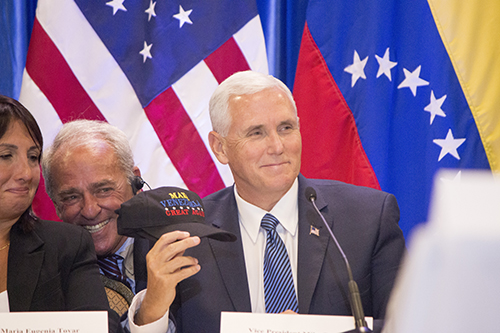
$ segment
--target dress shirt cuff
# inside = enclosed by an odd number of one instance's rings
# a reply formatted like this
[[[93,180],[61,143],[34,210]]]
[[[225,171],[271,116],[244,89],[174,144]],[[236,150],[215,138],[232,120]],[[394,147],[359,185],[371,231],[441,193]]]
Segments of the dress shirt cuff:
[[[160,333],[169,332],[169,311],[167,311],[163,317],[154,322],[144,325],[139,326],[134,323],[134,318],[136,314],[139,310],[143,300],[146,294],[147,289],[145,289],[135,295],[129,308],[128,313],[128,319],[130,331],[132,333]]]

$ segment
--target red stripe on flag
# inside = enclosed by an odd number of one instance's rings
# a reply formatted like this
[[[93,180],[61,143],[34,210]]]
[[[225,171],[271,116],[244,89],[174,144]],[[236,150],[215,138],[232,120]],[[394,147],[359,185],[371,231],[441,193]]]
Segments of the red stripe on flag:
[[[235,72],[249,70],[250,68],[244,56],[233,37],[227,41],[215,51],[205,58],[205,62],[210,69],[219,84]]]
[[[26,64],[26,69],[32,79],[47,98],[54,108],[63,123],[73,120],[78,119],[105,120],[105,118],[87,94],[81,85],[62,55],[36,18],[35,19]]]
[[[180,102],[172,88],[169,88],[153,100],[145,109],[146,115],[154,128],[166,152],[188,188],[203,197],[225,187],[216,167],[193,123]]]
[[[45,220],[61,221],[57,215],[55,208],[51,200],[45,190],[44,179],[40,170],[40,181],[38,189],[33,201],[32,206],[33,211],[35,215]]]
[[[378,181],[361,143],[353,115],[336,84],[319,49],[314,41],[306,24],[303,35],[294,85],[294,95],[299,113],[303,143],[301,172],[307,177],[334,179],[354,184],[380,189]]]

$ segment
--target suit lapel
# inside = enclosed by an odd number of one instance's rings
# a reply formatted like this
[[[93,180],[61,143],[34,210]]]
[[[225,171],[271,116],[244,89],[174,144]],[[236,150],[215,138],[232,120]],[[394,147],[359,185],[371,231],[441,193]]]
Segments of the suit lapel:
[[[147,287],[147,275],[146,258],[145,260],[147,254],[154,244],[153,244],[148,240],[137,237],[138,238],[134,238],[134,248],[133,252],[134,262],[134,276],[136,285],[135,288],[135,294]]]
[[[307,314],[309,310],[314,291],[316,287],[325,257],[328,243],[330,237],[327,229],[315,210],[311,202],[308,201],[303,194],[308,184],[306,179],[301,175],[299,175],[299,190],[298,194],[299,218],[298,253],[298,287],[299,309],[300,313]],[[316,203],[320,211],[327,206],[326,202],[319,194]],[[311,231],[311,226],[317,229],[318,236],[315,230]],[[332,221],[327,221],[332,228]]]
[[[234,234],[239,238],[234,242],[222,242],[211,239],[208,239],[211,248],[216,261],[225,286],[236,311],[247,312],[251,312],[251,305],[242,243],[236,203],[234,196],[234,192],[231,186],[228,195],[227,204],[223,214],[225,215],[214,219],[214,225],[222,229],[226,230]]]
[[[11,246],[8,259],[8,273],[7,288],[9,295],[9,302],[11,311],[29,311],[31,305],[34,291],[37,285],[44,257],[43,240],[39,238],[35,231],[28,233],[24,233],[20,228],[19,223],[16,223],[11,230]]]

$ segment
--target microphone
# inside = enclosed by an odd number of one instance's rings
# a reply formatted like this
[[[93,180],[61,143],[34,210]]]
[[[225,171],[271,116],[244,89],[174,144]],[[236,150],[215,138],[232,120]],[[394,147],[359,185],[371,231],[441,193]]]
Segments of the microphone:
[[[336,245],[344,260],[347,269],[349,280],[348,285],[351,310],[355,321],[355,325],[358,332],[371,332],[367,325],[364,315],[362,304],[357,283],[354,281],[351,269],[347,258],[336,238],[324,217],[320,212],[315,203],[317,197],[315,189],[311,187],[307,187],[305,191],[305,195],[307,200],[311,202],[319,216],[320,216]]]

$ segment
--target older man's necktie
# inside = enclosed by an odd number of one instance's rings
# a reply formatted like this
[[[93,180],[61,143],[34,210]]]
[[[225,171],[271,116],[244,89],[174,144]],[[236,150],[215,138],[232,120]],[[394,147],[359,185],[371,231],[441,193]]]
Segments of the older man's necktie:
[[[277,232],[275,227],[280,223],[272,214],[266,214],[261,221],[262,228],[266,230],[267,236],[264,258],[264,288],[266,313],[280,313],[286,310],[292,310],[298,313],[298,305],[290,262],[286,248],[281,238]]]
[[[118,260],[122,258],[115,254],[107,256],[98,258],[98,264],[100,268],[104,275],[114,280],[121,282],[125,285],[130,288],[130,287],[125,277],[122,273],[118,264]]]

